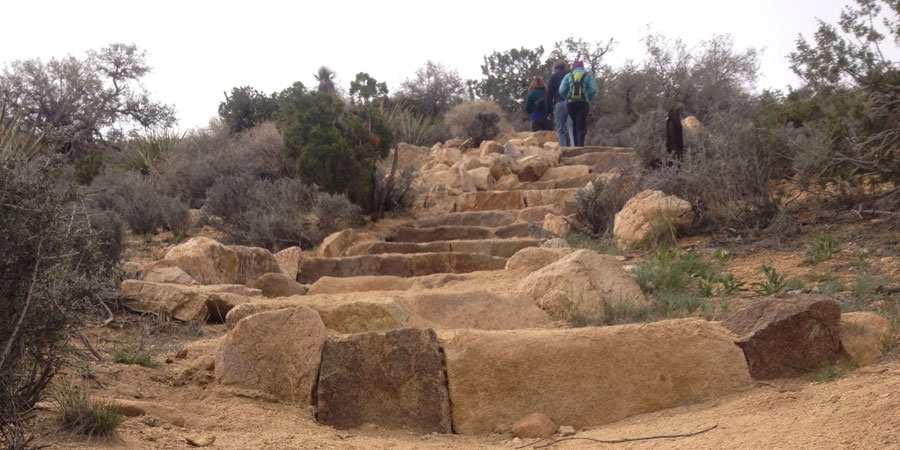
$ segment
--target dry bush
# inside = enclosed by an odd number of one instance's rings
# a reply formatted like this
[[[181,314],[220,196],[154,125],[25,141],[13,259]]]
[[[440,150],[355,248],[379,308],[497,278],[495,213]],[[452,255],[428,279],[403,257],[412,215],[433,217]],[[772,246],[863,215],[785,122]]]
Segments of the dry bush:
[[[177,234],[186,232],[190,226],[190,217],[187,205],[176,198],[170,197],[162,193],[153,185],[148,177],[139,174],[118,169],[108,169],[105,173],[95,178],[89,190],[88,201],[98,209],[116,212],[136,234],[156,233],[160,228]]]
[[[357,224],[359,220],[359,208],[351,203],[346,196],[321,192],[314,186],[307,185],[296,179],[285,178],[272,181],[232,175],[220,177],[208,191],[205,209],[209,213],[226,219],[220,225],[227,234],[228,242],[267,248],[275,252],[293,245],[311,249],[328,235],[343,228]]]
[[[596,180],[576,193],[577,211],[577,219],[589,228],[593,234],[600,235],[612,232],[615,216],[635,193],[633,183],[629,182],[629,179],[623,176],[615,178],[607,182]]]
[[[63,428],[74,433],[92,437],[102,437],[111,435],[124,419],[118,407],[107,401],[93,399],[85,387],[72,382],[63,382],[58,385],[53,393],[56,406],[56,412]]]
[[[282,152],[282,139],[273,123],[265,122],[258,126],[234,136],[230,135],[226,127],[220,124],[212,124],[209,129],[185,136],[163,162],[158,165],[154,181],[162,192],[180,199],[194,208],[200,208],[205,200],[207,191],[220,176],[235,175],[245,175],[255,178],[275,179],[294,176],[294,162]]]
[[[486,100],[470,100],[461,103],[452,108],[445,116],[445,120],[454,136],[466,138],[472,140],[472,145],[477,146],[484,140],[490,140],[497,136],[506,125],[504,120],[505,114],[496,103]]]
[[[723,113],[707,124],[702,132],[685,140],[685,155],[682,161],[673,160],[665,151],[663,121],[657,126],[644,126],[640,120],[635,131],[636,149],[649,167],[642,178],[642,189],[653,189],[677,196],[691,203],[696,214],[695,226],[706,227],[726,226],[750,229],[764,228],[779,211],[769,187],[779,155],[776,151],[782,138],[771,131],[754,128],[737,114]]]

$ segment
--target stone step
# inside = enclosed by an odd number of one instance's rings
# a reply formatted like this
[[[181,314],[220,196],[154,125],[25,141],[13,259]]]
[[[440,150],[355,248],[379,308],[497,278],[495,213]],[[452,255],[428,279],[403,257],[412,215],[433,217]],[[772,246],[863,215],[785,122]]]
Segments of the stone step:
[[[529,230],[528,223],[518,223],[501,227],[457,226],[446,226],[415,228],[411,227],[399,227],[385,240],[391,242],[421,243],[460,240],[505,239],[521,237],[529,237]]]
[[[481,211],[463,212],[443,214],[435,217],[418,220],[415,226],[422,227],[457,226],[501,227],[512,224],[517,221],[518,215],[516,211],[490,211]]]
[[[414,222],[409,226],[419,228],[431,228],[443,226],[467,226],[497,228],[517,224],[530,222],[541,222],[548,212],[557,215],[569,215],[577,212],[577,205],[574,199],[557,204],[532,207],[516,211],[481,211],[448,213]]]
[[[602,173],[613,169],[618,168],[624,172],[631,168],[639,165],[640,160],[637,154],[632,151],[619,151],[615,152],[605,152],[589,153],[574,157],[568,158],[561,158],[561,163],[565,165],[586,165],[592,166],[594,173]]]
[[[533,412],[540,411],[556,423],[569,424],[577,429],[609,423],[631,416],[680,405],[687,401],[713,398],[747,388],[752,382],[743,353],[726,329],[719,324],[698,319],[681,319],[646,324],[554,330],[457,331],[442,338],[448,381],[454,431],[461,434],[488,434]]]
[[[386,254],[331,258],[315,257],[301,259],[298,277],[298,283],[313,283],[323,276],[340,277],[348,277],[370,275],[389,275],[401,277],[409,277],[440,273],[467,273],[476,271],[505,269],[506,259],[477,253],[420,253],[418,254]]]
[[[347,250],[342,256],[355,256],[392,253],[399,254],[433,253],[442,252],[476,253],[507,258],[523,248],[540,246],[541,240],[532,238],[516,238],[512,239],[493,239],[440,241],[420,243],[406,242],[365,242],[355,245]]]
[[[515,191],[522,190],[550,190],[582,188],[588,183],[597,179],[602,175],[599,173],[590,173],[586,175],[566,179],[518,183],[509,187],[507,190],[511,190]]]
[[[531,207],[557,204],[573,200],[578,189],[571,188],[567,189],[529,190],[501,191],[484,191],[463,193],[457,197],[454,207],[455,212],[502,210],[519,210]]]
[[[585,154],[594,153],[612,152],[633,151],[633,148],[621,147],[595,146],[587,146],[583,147],[569,147],[563,148],[560,152],[560,158],[570,158],[580,156]]]

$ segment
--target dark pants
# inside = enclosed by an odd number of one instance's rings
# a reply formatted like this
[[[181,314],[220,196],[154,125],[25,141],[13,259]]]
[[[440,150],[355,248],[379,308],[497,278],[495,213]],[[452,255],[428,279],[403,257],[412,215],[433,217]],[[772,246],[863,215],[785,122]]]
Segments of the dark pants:
[[[579,147],[583,147],[587,129],[587,119],[589,108],[589,103],[584,101],[574,101],[567,104],[567,111],[569,116],[573,122],[574,146]]]
[[[531,121],[531,132],[539,131],[548,130],[553,130],[553,124],[551,120],[543,116],[538,118]]]

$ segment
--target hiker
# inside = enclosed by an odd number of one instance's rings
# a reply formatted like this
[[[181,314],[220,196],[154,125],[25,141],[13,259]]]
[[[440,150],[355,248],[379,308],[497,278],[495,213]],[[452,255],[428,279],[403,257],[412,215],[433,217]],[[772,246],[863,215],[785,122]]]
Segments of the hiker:
[[[555,130],[559,140],[559,146],[564,148],[567,144],[566,138],[568,135],[568,145],[573,147],[574,141],[572,132],[573,126],[572,119],[568,116],[565,97],[560,96],[559,91],[560,84],[567,73],[567,64],[563,61],[559,61],[554,66],[554,72],[550,77],[548,83],[548,98],[547,104],[551,114],[548,118],[552,118],[555,124]]]
[[[547,104],[546,100],[547,92],[546,86],[542,77],[536,75],[530,84],[525,103],[525,112],[530,113],[531,127],[531,131],[552,130],[553,128],[552,122],[548,119]]]
[[[597,92],[597,86],[593,76],[585,71],[582,61],[576,60],[573,64],[573,71],[565,76],[559,88],[559,94],[566,99],[567,111],[573,122],[574,128],[574,146],[579,147],[584,146],[584,141],[587,130],[587,118],[591,99]]]

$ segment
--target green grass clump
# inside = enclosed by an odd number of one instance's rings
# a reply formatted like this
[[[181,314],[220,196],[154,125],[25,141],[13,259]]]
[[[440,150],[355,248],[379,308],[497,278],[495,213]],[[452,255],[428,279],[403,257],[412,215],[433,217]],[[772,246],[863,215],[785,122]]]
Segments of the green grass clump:
[[[642,307],[629,300],[623,300],[615,302],[608,302],[604,301],[602,311],[585,311],[580,309],[574,308],[569,312],[568,322],[571,328],[577,328],[632,323],[648,321],[652,314],[652,309],[649,307]]]
[[[82,386],[72,383],[60,384],[54,392],[54,398],[56,405],[56,412],[63,428],[71,432],[92,437],[110,436],[123,421],[123,417],[118,408],[109,402],[93,400],[87,390]]]
[[[805,286],[801,279],[788,279],[783,275],[778,273],[775,268],[767,265],[760,266],[760,271],[764,273],[766,279],[762,282],[754,282],[750,284],[756,288],[761,295],[767,296],[782,292],[802,289]]]
[[[835,364],[828,364],[817,371],[813,372],[808,376],[811,381],[821,383],[830,382],[843,377],[848,371],[852,371],[858,367],[858,363],[852,360],[851,361]]]
[[[813,239],[810,245],[810,248],[807,253],[807,262],[814,265],[828,260],[839,251],[838,247],[840,243],[838,239],[832,236],[822,233],[818,233]]]
[[[608,234],[598,239],[596,239],[589,235],[584,233],[574,233],[567,236],[566,240],[571,248],[576,249],[588,249],[603,254],[618,255],[622,253],[616,244],[615,239],[612,235]]]
[[[162,364],[156,361],[153,361],[149,354],[145,353],[141,348],[137,349],[125,349],[119,350],[114,353],[113,360],[115,363],[122,364],[139,365],[148,368],[159,368]]]

